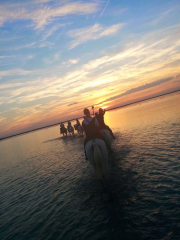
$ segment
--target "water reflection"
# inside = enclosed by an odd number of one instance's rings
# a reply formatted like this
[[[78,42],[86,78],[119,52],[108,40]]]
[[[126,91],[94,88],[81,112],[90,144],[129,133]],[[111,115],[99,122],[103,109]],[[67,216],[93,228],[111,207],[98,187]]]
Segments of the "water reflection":
[[[128,145],[122,145],[115,149],[116,160],[115,164],[109,166],[109,179],[102,184],[100,180],[94,179],[91,176],[90,172],[86,175],[86,179],[82,178],[77,181],[75,190],[76,194],[77,201],[81,200],[81,205],[80,209],[82,216],[87,214],[87,210],[91,209],[91,217],[100,221],[99,227],[101,227],[102,238],[100,232],[98,232],[98,239],[119,239],[121,236],[124,239],[129,239],[132,235],[131,228],[137,225],[132,221],[127,209],[128,204],[131,204],[134,200],[138,198],[138,193],[137,188],[138,182],[137,173],[130,168],[126,169],[123,167],[125,159],[126,159],[131,151],[131,147]],[[117,137],[116,141],[119,142],[120,133],[117,132]],[[97,212],[101,212],[101,216],[97,216]],[[106,238],[104,238],[103,232],[106,232]],[[89,238],[93,237],[93,235],[88,235]],[[136,235],[138,238],[138,231]],[[85,226],[86,228],[89,227],[91,226]],[[135,234],[134,230],[132,234]]]

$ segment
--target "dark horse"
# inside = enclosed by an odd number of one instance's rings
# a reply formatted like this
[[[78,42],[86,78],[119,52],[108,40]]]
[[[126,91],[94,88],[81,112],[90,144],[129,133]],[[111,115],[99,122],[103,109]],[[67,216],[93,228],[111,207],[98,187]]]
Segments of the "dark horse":
[[[60,127],[60,134],[63,134],[63,137],[65,133],[67,136],[67,129],[64,127]]]

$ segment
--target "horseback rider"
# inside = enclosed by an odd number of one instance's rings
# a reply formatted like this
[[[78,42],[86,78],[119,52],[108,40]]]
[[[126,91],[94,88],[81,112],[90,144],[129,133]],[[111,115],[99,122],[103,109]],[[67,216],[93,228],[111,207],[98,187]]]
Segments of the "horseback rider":
[[[68,125],[71,125],[71,123],[72,122],[68,121]]]
[[[70,121],[68,121],[68,123],[67,128],[70,135],[72,134],[73,137],[74,135],[74,127],[72,126]]]
[[[99,114],[96,115],[96,117],[98,120],[100,127],[100,129],[105,129],[109,130],[109,131],[111,134],[114,140],[115,139],[116,139],[112,131],[109,126],[106,125],[104,121],[105,108],[104,111],[101,107],[99,110]]]
[[[80,124],[79,120],[77,118],[76,120],[77,126],[81,125]]]
[[[67,124],[68,131],[71,129],[68,129],[72,127],[72,126],[70,121],[68,121],[68,126]]]
[[[64,125],[64,123],[60,123],[60,128],[66,127]]]
[[[80,123],[78,118],[77,120],[76,118],[76,124],[74,126],[75,130],[77,130],[79,136],[83,136],[83,128]]]
[[[84,110],[85,117],[82,123],[82,125],[86,135],[86,137],[84,141],[84,149],[87,142],[94,139],[100,139],[104,141],[109,152],[109,153],[113,153],[113,150],[112,150],[110,145],[108,144],[106,140],[102,134],[100,130],[100,127],[98,122],[96,118],[92,117],[91,118],[90,112],[86,107]],[[85,154],[86,156],[86,151]],[[87,159],[87,156],[86,157]]]
[[[63,134],[64,136],[64,132],[67,136],[67,129],[65,127],[64,123],[60,123],[60,134]]]
[[[76,124],[74,125],[75,129],[76,131],[80,125],[80,123],[78,119],[76,119]]]

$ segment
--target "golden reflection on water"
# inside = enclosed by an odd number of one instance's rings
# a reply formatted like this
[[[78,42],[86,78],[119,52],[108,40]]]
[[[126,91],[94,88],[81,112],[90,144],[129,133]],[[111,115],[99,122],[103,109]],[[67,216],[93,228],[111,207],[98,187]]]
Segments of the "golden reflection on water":
[[[152,126],[155,124],[161,123],[163,121],[168,121],[170,122],[176,119],[180,119],[180,113],[179,109],[180,101],[180,95],[178,94],[171,96],[159,97],[161,98],[146,101],[136,104],[131,105],[126,107],[115,110],[110,111],[105,114],[105,123],[114,129],[124,129],[128,130],[128,128],[142,128]]]

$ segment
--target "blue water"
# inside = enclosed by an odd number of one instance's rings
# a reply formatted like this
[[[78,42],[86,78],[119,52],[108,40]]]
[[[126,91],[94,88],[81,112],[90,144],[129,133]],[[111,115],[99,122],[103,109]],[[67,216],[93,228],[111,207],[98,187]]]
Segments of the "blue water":
[[[180,103],[180,94],[176,93],[130,106],[106,113],[105,118],[107,124],[111,126],[116,136],[113,146],[116,156],[115,165],[109,164],[109,179],[103,188],[100,181],[94,177],[93,170],[88,161],[84,160],[83,147],[83,138],[75,137],[60,137],[59,132],[59,126],[2,141],[0,143],[0,240],[6,240],[63,239],[67,240],[76,239],[96,240],[123,239],[180,239],[180,115],[179,107]]]

